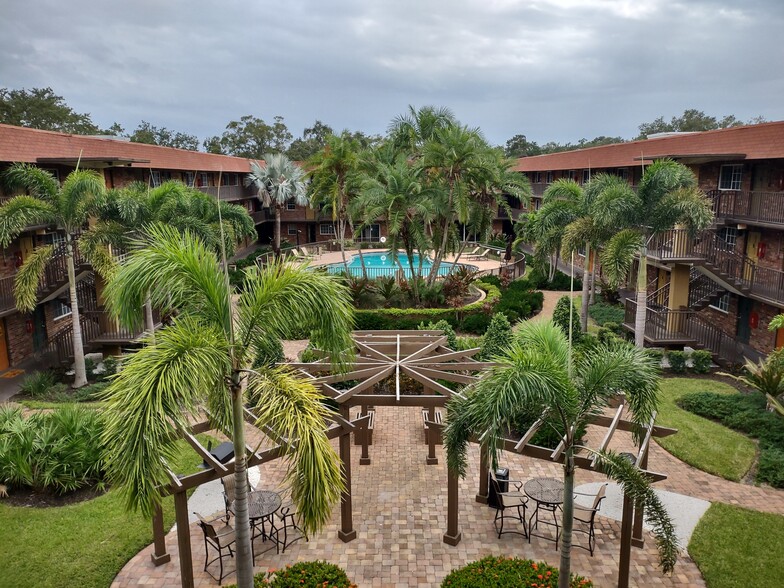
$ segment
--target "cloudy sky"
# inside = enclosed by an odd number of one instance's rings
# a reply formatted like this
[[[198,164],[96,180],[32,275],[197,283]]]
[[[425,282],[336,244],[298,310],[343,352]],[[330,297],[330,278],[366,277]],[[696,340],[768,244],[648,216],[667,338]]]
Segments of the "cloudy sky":
[[[228,122],[248,113],[268,121],[280,114],[296,137],[317,118],[333,127],[383,134],[390,120],[411,104],[449,106],[464,124],[481,127],[490,143],[501,144],[519,132],[536,141],[574,141],[599,135],[633,137],[640,123],[695,107],[717,117],[731,113],[744,120],[760,115],[770,120],[784,119],[784,2],[780,0],[531,0],[336,0],[238,1],[164,0],[3,0],[0,4],[0,87],[23,88],[50,86],[79,112],[89,112],[96,123],[107,127],[116,120],[131,131],[143,119],[157,125],[203,137],[221,133]]]

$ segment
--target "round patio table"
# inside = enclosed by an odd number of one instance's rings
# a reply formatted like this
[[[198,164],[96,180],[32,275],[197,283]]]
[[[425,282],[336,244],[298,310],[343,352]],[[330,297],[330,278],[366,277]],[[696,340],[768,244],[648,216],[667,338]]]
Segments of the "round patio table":
[[[529,520],[529,542],[534,529],[537,528],[539,523],[554,526],[556,530],[555,542],[557,550],[560,536],[560,526],[558,522],[557,512],[564,499],[564,486],[562,481],[554,478],[534,478],[525,483],[523,488],[526,495],[536,502],[536,508]],[[552,513],[553,521],[539,520],[539,511],[542,510]],[[552,537],[541,535],[535,535],[539,537],[552,540]],[[535,518],[535,525],[531,525]]]

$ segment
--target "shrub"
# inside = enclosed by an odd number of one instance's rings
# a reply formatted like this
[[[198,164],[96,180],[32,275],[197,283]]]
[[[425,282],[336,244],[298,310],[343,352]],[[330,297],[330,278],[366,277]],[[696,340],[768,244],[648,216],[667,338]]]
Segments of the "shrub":
[[[25,377],[20,386],[21,392],[33,398],[40,398],[50,393],[52,389],[59,385],[54,374],[50,371],[39,371],[31,374]]]
[[[417,328],[419,330],[441,330],[447,338],[447,347],[453,350],[457,350],[458,339],[452,325],[443,319],[435,323],[420,323]]]
[[[571,308],[572,338],[572,342],[575,343],[579,341],[581,336],[580,325],[580,320],[579,313],[574,304],[573,300],[568,296],[562,296],[557,302],[553,312],[553,322],[569,337],[570,313]]]
[[[556,269],[553,281],[548,280],[547,270],[539,267],[535,264],[526,276],[534,289],[561,291],[571,290],[571,277]],[[575,275],[573,288],[576,292],[582,289],[582,280]]]
[[[692,364],[692,368],[695,373],[702,374],[709,373],[712,365],[712,355],[710,351],[706,350],[696,350],[691,353]]]
[[[467,317],[460,323],[460,329],[465,332],[483,335],[489,326],[491,319],[491,317],[485,314],[475,314]]]
[[[18,408],[0,407],[0,482],[13,487],[30,487],[40,492],[67,493],[93,483],[102,483],[104,473],[100,438],[104,423],[99,412],[74,405],[68,405],[48,413],[35,413],[26,418]]]
[[[646,349],[646,353],[652,358],[656,360],[659,365],[664,357],[664,352],[659,349]]]
[[[511,344],[513,335],[511,326],[507,318],[504,314],[499,312],[494,314],[484,335],[482,345],[481,358],[487,360],[502,353]]]
[[[624,322],[625,311],[623,306],[612,304],[608,304],[604,302],[598,302],[588,307],[588,312],[592,319],[600,326],[605,326],[606,323],[613,323],[620,324]]]
[[[322,588],[326,587],[345,588],[356,588],[355,584],[350,581],[345,571],[338,566],[321,560],[315,561],[298,562],[280,569],[261,573],[254,575],[254,588],[264,587],[277,588]],[[232,584],[226,588],[236,588],[236,584]]]
[[[441,588],[518,588],[526,586],[536,586],[540,588],[556,588],[558,584],[558,569],[548,565],[544,562],[537,563],[531,560],[498,556],[487,556],[482,559],[468,564],[451,572],[441,583]],[[594,585],[591,581],[573,574],[569,584],[571,588],[589,588]]]
[[[253,368],[270,367],[285,360],[285,355],[281,341],[275,337],[267,337],[260,341],[256,349],[255,357],[253,363]]]
[[[600,327],[597,332],[597,336],[598,340],[602,343],[608,343],[618,341],[624,339],[618,335],[612,328],[606,326],[604,327]],[[612,325],[614,323],[608,323],[608,325]]]
[[[681,374],[686,372],[687,366],[686,360],[687,360],[685,352],[681,351],[668,351],[666,355],[670,368],[673,373]]]
[[[484,283],[493,285],[501,290],[502,285],[499,277],[494,275],[489,275],[487,276],[483,276],[479,281]]]
[[[758,469],[756,480],[757,482],[766,483],[776,488],[784,488],[784,449],[780,449],[771,447],[766,447],[761,450],[759,458]]]

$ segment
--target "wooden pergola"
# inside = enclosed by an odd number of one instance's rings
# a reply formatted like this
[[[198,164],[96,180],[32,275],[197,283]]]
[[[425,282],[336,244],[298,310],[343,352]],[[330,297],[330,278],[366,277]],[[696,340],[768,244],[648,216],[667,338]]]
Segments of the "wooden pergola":
[[[357,535],[353,525],[351,474],[351,433],[362,447],[359,465],[371,464],[369,449],[374,406],[422,407],[428,450],[426,464],[438,464],[435,447],[440,441],[443,424],[440,411],[453,396],[463,397],[460,392],[443,383],[465,385],[478,381],[481,371],[494,367],[494,363],[473,360],[480,348],[457,351],[446,348],[446,338],[441,330],[419,330],[414,331],[356,331],[353,335],[356,357],[348,372],[333,373],[331,362],[325,354],[316,362],[285,364],[297,369],[339,407],[324,431],[330,439],[338,437],[345,489],[341,497],[341,525],[337,535],[344,543],[355,539]],[[181,431],[183,437],[205,461],[209,469],[182,478],[170,472],[171,482],[163,491],[174,496],[182,587],[194,586],[187,503],[187,490],[234,473],[234,463],[222,464],[194,436],[212,429],[207,420],[192,426],[192,431]],[[627,588],[631,546],[643,547],[643,511],[624,496],[623,514],[621,526],[621,555],[618,586]],[[555,463],[564,463],[564,441],[555,450],[531,444],[531,440],[545,421],[544,414],[518,439],[504,439],[502,446],[504,450]],[[648,471],[647,466],[651,438],[672,435],[677,430],[655,425],[653,417],[642,433],[634,463],[653,483],[667,478],[664,474]],[[458,478],[447,469],[447,528],[442,540],[449,545],[457,545],[461,540],[458,516]],[[621,404],[612,417],[599,415],[592,420],[592,424],[608,428],[598,450],[607,449],[616,431],[636,431],[636,424],[622,417],[627,406]],[[158,566],[171,560],[165,546],[162,511],[158,508],[153,519],[154,545],[152,560]],[[268,450],[247,447],[248,467],[260,465],[285,455],[290,440],[284,440]],[[488,499],[488,451],[481,450],[479,484],[476,501],[486,503]],[[601,471],[596,459],[577,454],[574,465],[585,470]],[[422,385],[421,394],[406,390],[406,378]],[[256,417],[246,409],[246,422],[255,427]],[[393,382],[392,389],[376,386],[388,379]],[[351,420],[351,409],[357,407],[359,411]],[[471,439],[481,445],[481,439]]]

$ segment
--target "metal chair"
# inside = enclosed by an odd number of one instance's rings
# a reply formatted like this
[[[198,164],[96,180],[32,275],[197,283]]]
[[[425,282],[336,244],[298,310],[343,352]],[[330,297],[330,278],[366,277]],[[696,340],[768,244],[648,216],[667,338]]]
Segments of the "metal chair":
[[[304,538],[306,542],[310,540],[307,535],[298,524],[299,514],[296,510],[293,503],[286,503],[273,515],[282,521],[282,526],[274,526],[273,531],[277,543],[282,552],[290,545],[299,540]]]
[[[219,518],[211,520],[206,520],[198,513],[194,513],[198,518],[198,522],[204,534],[205,546],[205,563],[204,570],[220,583],[222,582],[224,575],[223,558],[227,556],[233,559],[234,553],[232,547],[235,542],[235,532],[233,527]],[[216,561],[219,561],[220,569],[217,579],[207,567]],[[209,547],[213,548],[217,554],[212,560],[209,560]]]
[[[581,493],[575,493],[575,495],[590,496],[594,496],[592,507],[588,507],[576,504],[574,506],[574,521],[587,526],[587,529],[578,527],[576,524],[573,529],[573,533],[580,533],[588,535],[588,547],[573,542],[573,546],[589,550],[592,557],[595,546],[595,517],[601,506],[601,502],[606,498],[607,482],[600,487],[596,495]]]
[[[496,514],[495,513],[494,525],[498,533],[498,537],[505,533],[519,534],[528,537],[528,532],[525,513],[528,500],[522,489],[524,483],[511,480],[507,482],[516,489],[502,492],[500,484],[494,473],[496,472],[490,471],[491,481],[497,497]],[[522,524],[523,531],[515,530],[504,530],[504,521],[508,519],[516,521]],[[514,511],[509,514],[505,514],[507,510]]]

